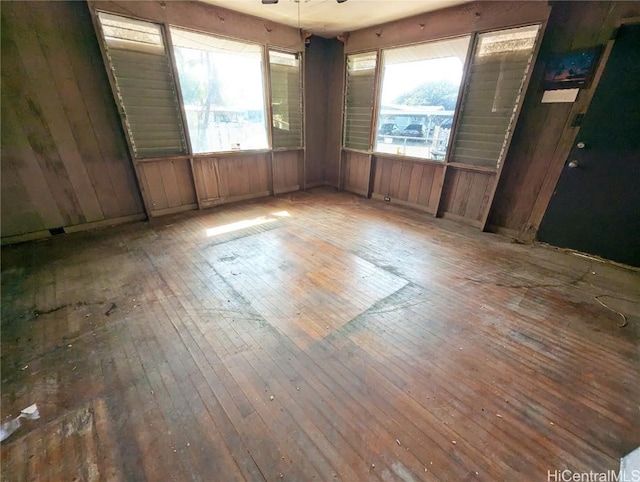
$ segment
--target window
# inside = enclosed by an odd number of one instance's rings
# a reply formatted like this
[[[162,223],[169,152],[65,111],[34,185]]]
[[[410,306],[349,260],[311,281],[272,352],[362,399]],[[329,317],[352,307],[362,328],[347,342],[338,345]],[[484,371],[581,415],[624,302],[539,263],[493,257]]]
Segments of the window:
[[[521,97],[523,85],[531,62],[535,43],[539,29],[538,25],[491,32],[479,35],[474,53],[452,151],[451,161],[486,167],[497,168],[504,157],[508,136],[515,118],[516,109]]]
[[[375,91],[375,75],[377,60],[377,52],[347,55],[347,71],[344,120],[344,134],[343,141],[344,147],[368,151],[370,148],[371,126],[372,121]]]
[[[171,35],[191,144],[194,153],[200,153],[268,148],[261,46],[211,36],[171,27]]]
[[[464,68],[470,37],[466,36],[458,38],[384,50],[382,60],[382,82],[376,134],[375,151],[439,160],[445,159]]]
[[[161,28],[155,24],[99,12],[98,17],[107,53],[107,58],[114,77],[116,94],[123,113],[124,121],[135,158],[155,157],[186,154],[187,150],[181,116],[172,71]]]
[[[302,92],[300,58],[300,54],[296,54],[270,51],[269,55],[272,116],[272,139],[274,148],[294,148],[303,146],[303,125]]]

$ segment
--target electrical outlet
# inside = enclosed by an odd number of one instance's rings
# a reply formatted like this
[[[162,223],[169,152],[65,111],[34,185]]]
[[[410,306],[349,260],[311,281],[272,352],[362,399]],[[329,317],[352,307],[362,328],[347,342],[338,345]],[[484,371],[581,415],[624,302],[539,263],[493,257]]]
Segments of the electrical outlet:
[[[389,202],[391,201],[391,198],[389,196],[385,196],[384,199],[384,201]]]

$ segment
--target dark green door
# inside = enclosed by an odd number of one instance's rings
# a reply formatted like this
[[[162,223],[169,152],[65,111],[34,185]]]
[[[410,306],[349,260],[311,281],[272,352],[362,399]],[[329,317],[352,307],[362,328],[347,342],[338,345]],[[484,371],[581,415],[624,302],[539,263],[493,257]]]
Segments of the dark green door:
[[[640,24],[621,26],[605,69],[584,119],[574,146],[566,163],[538,232],[538,239],[556,246],[570,248],[634,266],[640,266]]]

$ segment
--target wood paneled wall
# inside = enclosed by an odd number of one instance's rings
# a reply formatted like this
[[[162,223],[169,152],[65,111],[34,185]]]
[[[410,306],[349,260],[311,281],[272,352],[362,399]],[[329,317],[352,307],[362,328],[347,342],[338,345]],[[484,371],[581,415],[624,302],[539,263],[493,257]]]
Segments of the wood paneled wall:
[[[640,2],[574,2],[554,2],[545,37],[534,70],[532,79],[504,166],[488,221],[491,229],[507,231],[525,241],[531,241],[534,237],[546,210],[570,150],[579,131],[579,127],[572,127],[571,124],[576,115],[586,111],[597,84],[581,90],[575,103],[545,104],[540,103],[543,91],[540,87],[545,64],[550,55],[605,44],[611,38],[617,21],[622,18],[640,16]]]
[[[312,36],[306,50],[304,83],[305,89],[306,162],[305,167],[305,186],[310,187],[320,185],[338,186],[341,144],[342,138],[342,101],[344,77],[344,53],[343,44],[337,40]]]
[[[442,197],[440,203],[439,211],[442,216],[464,221],[479,227],[484,225],[483,218],[494,187],[497,173],[488,171],[481,171],[452,166],[448,166],[442,191]]]
[[[444,166],[436,163],[399,158],[375,156],[374,182],[372,196],[377,199],[383,199],[387,196],[391,198],[392,202],[422,210],[432,214],[436,214],[444,175]]]
[[[365,153],[343,150],[342,153],[342,178],[341,188],[347,191],[352,192],[367,197],[369,196],[371,171],[372,155]]]
[[[204,208],[226,203],[267,196],[271,194],[272,175],[271,170],[271,155],[268,151],[258,153],[238,153],[207,157],[198,157],[193,160],[193,169],[197,191],[199,197],[198,204]]]
[[[144,217],[143,207],[121,127],[86,4],[78,2],[8,2],[2,4],[2,235],[3,243],[49,235],[48,230],[54,228],[111,223]]]
[[[138,170],[144,193],[148,201],[150,214],[157,216],[164,214],[168,214],[197,207],[197,200],[189,159],[170,159],[152,162],[139,162]]]
[[[371,162],[368,162],[368,155],[349,151],[343,151],[342,187],[347,190],[379,199],[389,197],[392,202],[417,208],[436,215],[453,218],[483,228],[500,170],[468,167],[456,163],[446,164],[394,156],[371,155]],[[471,3],[352,32],[349,37],[345,50],[347,53],[399,46],[462,35],[485,30],[507,28],[525,24],[547,22],[550,6],[545,2],[528,1],[514,2],[496,2],[488,1]],[[373,185],[369,187],[370,171],[373,178]]]
[[[273,188],[274,194],[290,192],[299,190],[303,183],[303,174],[304,150],[294,150],[292,151],[274,151],[272,163]]]

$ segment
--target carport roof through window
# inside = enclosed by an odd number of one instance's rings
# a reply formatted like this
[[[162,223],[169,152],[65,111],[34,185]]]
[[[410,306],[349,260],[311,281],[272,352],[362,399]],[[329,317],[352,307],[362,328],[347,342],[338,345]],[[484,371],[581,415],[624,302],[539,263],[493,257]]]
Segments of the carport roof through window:
[[[470,36],[454,38],[392,49],[383,50],[381,91],[377,121],[375,151],[436,160],[444,160],[451,132],[453,118],[458,99],[469,44]]]
[[[171,35],[190,139],[194,154],[237,150],[264,149],[268,147],[263,67],[263,46],[255,44],[233,40],[171,27]]]

